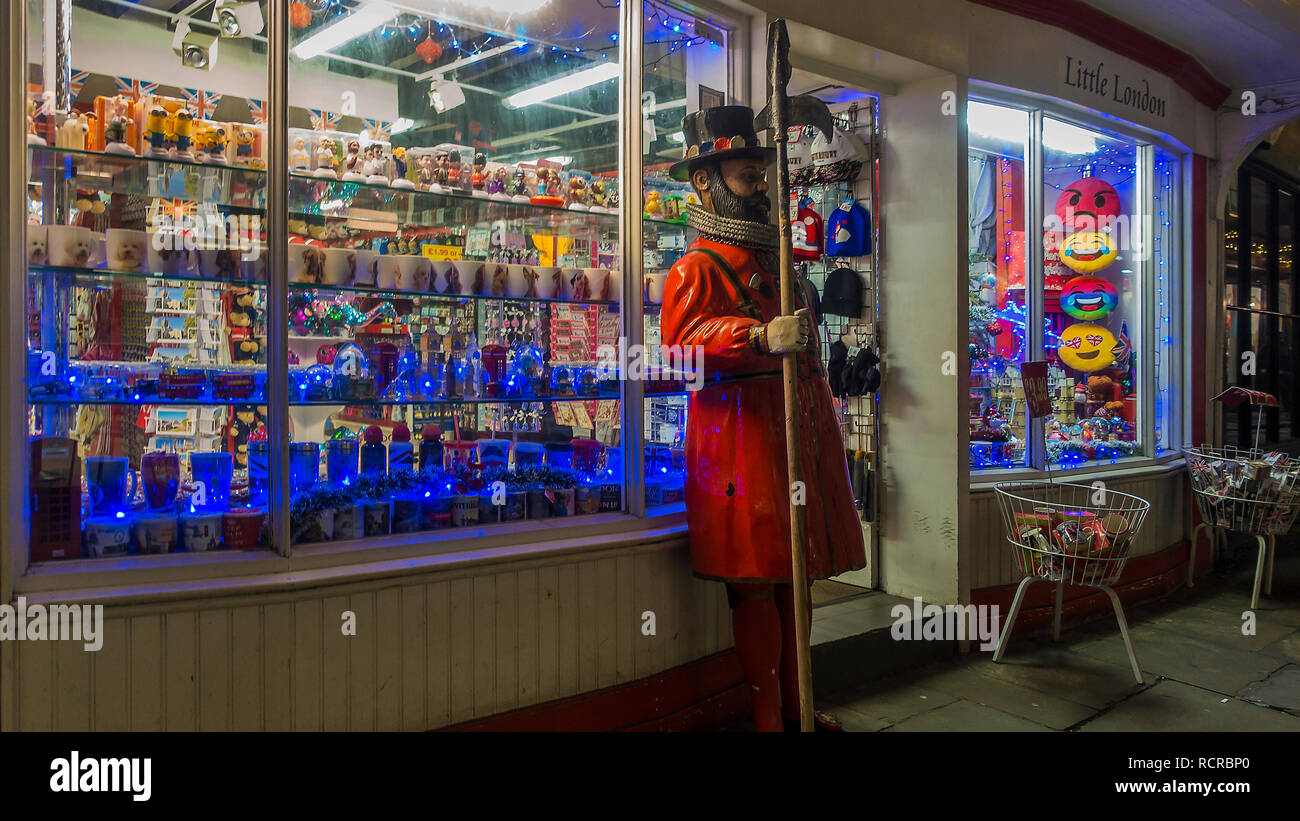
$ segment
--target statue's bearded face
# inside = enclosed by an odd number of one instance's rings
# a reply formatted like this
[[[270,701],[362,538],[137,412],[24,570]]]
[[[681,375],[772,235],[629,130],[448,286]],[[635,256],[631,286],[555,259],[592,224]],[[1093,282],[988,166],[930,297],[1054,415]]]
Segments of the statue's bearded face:
[[[717,163],[709,163],[694,170],[691,176],[691,182],[700,198],[702,206],[720,216],[764,224],[768,224],[770,205],[767,194],[766,167],[760,159],[727,159]]]

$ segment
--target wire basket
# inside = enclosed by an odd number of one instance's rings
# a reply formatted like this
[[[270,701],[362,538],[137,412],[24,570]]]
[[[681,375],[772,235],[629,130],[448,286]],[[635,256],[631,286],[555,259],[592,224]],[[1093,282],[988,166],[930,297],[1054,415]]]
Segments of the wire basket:
[[[1300,509],[1300,462],[1281,453],[1231,447],[1202,446],[1184,450],[1190,480],[1203,521],[1213,526],[1255,536],[1273,536],[1285,534],[1292,526]]]
[[[1018,567],[1024,574],[1047,580],[1095,586],[1113,584],[1122,572],[1132,545],[1150,507],[1148,502],[1132,495],[1089,485],[1045,482],[999,483],[995,488],[1003,516],[1007,541],[1012,546]]]

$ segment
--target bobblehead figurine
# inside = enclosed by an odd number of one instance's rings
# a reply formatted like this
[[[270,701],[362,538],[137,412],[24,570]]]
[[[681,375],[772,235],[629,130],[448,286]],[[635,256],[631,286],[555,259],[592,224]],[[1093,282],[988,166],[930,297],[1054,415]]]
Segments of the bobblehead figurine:
[[[312,176],[320,178],[337,179],[338,162],[335,153],[335,142],[327,136],[320,136],[316,151],[316,168]]]
[[[796,355],[799,458],[806,489],[805,565],[808,580],[823,579],[866,566],[862,531],[850,486],[849,470],[820,351],[820,339],[800,290],[795,288],[795,315],[782,315],[780,298],[779,233],[769,214],[767,166],[775,161],[776,149],[759,145],[753,110],[744,106],[719,106],[683,118],[686,158],[670,167],[671,178],[691,183],[700,203],[687,205],[687,222],[699,235],[666,276],[662,311],[662,337],[664,345],[698,346],[707,386],[691,393],[687,417],[685,494],[693,571],[698,577],[725,582],[732,613],[736,650],[753,694],[755,726],[758,731],[798,730],[800,710],[791,541],[791,490],[788,485],[782,356]],[[839,729],[834,717],[822,712],[815,717],[818,729]]]
[[[294,171],[308,171],[310,168],[310,156],[307,151],[305,140],[299,137],[294,140],[293,148],[290,153],[290,165]]]
[[[407,189],[414,189],[416,186],[414,182],[407,178],[408,168],[406,160],[406,149],[402,147],[394,147],[392,157],[394,168],[394,175],[391,182],[392,187]]]

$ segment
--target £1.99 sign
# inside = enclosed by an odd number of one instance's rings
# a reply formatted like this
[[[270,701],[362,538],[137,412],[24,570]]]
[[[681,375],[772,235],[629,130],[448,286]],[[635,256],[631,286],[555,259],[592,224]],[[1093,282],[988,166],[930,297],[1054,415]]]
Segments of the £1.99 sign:
[[[1022,382],[1029,415],[1035,418],[1051,415],[1052,410],[1051,400],[1048,391],[1048,363],[1044,361],[1024,362],[1021,367]]]

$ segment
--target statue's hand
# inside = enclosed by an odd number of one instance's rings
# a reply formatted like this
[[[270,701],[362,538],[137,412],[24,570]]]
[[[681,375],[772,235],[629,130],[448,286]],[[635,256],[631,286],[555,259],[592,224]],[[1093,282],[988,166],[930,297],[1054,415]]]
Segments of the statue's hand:
[[[760,328],[759,341],[760,346],[767,354],[780,355],[806,349],[810,340],[810,313],[807,308],[797,310],[793,316],[778,317]]]

